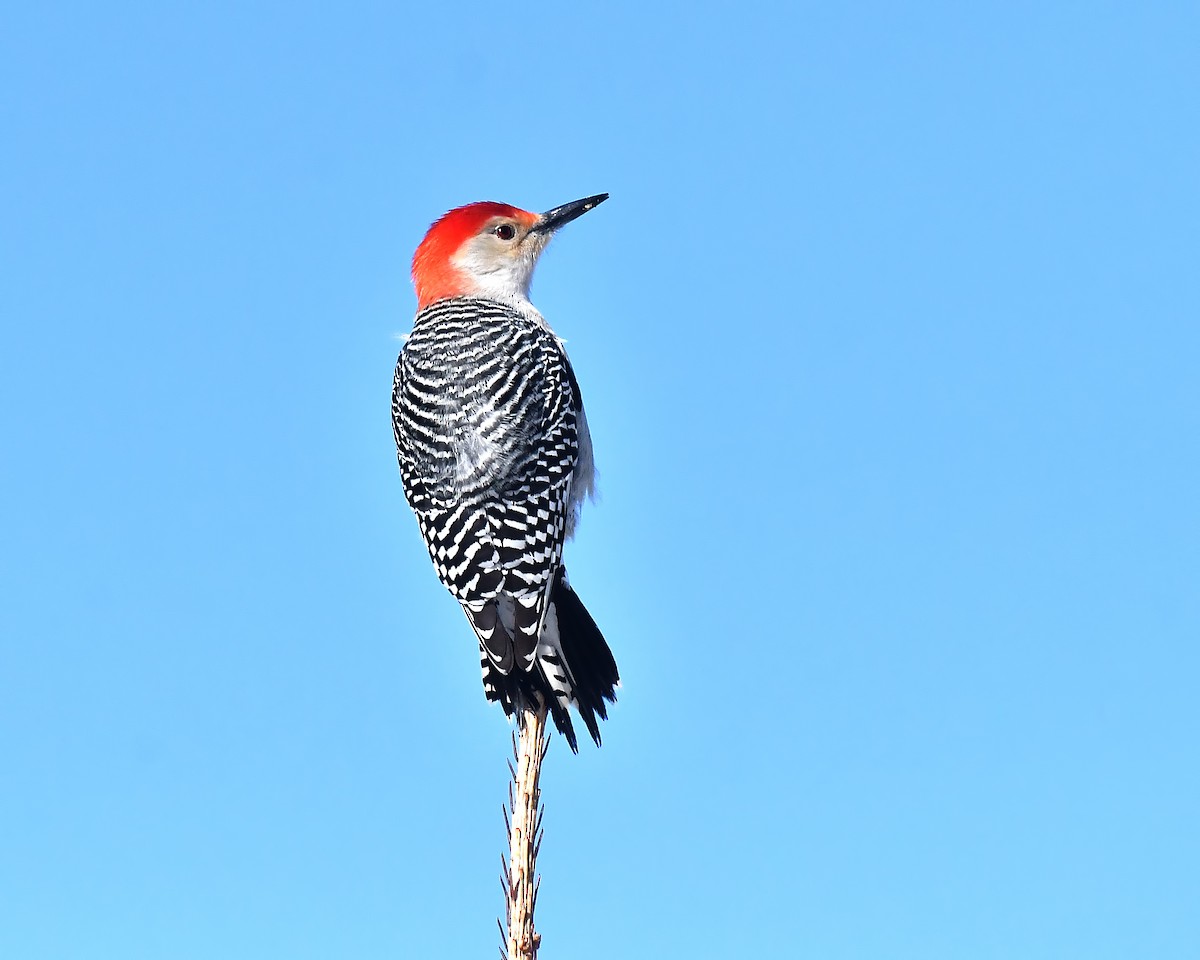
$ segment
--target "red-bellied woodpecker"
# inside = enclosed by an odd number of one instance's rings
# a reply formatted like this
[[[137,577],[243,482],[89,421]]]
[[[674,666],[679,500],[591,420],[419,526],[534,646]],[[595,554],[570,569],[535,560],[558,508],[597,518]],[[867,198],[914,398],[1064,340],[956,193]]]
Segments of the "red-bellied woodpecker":
[[[462,606],[479,640],[485,695],[511,715],[544,705],[574,751],[578,748],[568,709],[574,705],[596,744],[600,743],[599,726],[619,679],[615,661],[598,627],[568,583],[561,560],[564,541],[572,536],[582,501],[593,492],[593,454],[579,387],[562,344],[528,298],[535,263],[556,230],[608,198],[603,193],[560,206],[540,215],[495,202],[475,203],[452,210],[433,224],[414,255],[412,270],[419,311],[399,357],[394,383],[392,411],[401,478],[439,578]]]

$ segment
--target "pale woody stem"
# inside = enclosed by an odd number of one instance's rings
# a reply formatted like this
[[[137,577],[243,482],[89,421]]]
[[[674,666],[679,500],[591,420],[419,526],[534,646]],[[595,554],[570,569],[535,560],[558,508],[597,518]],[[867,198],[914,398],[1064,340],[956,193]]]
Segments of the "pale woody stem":
[[[510,857],[507,873],[507,926],[506,949],[509,960],[536,960],[540,939],[534,928],[534,917],[539,879],[536,873],[536,859],[540,843],[540,824],[541,814],[539,781],[542,761],[546,750],[546,710],[526,709],[515,745],[515,764],[509,828]]]

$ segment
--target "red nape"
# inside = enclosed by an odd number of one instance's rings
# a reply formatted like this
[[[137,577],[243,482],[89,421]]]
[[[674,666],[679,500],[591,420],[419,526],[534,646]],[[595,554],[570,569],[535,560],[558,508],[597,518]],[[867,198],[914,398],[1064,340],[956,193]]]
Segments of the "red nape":
[[[464,242],[477,234],[488,221],[495,217],[506,217],[516,219],[530,225],[537,220],[537,215],[508,204],[491,201],[484,201],[469,204],[450,210],[432,225],[413,256],[412,275],[420,309],[438,300],[472,293],[469,279],[451,261]]]

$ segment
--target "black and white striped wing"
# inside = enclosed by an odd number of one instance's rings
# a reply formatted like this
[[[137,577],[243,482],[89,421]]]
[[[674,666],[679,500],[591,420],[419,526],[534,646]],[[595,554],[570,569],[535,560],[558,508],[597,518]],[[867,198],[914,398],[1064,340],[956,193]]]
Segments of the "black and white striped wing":
[[[553,333],[504,304],[477,300],[443,300],[420,313],[398,362],[393,395],[393,420],[403,485],[440,579],[465,608],[489,657],[504,674],[512,669],[514,656],[527,671],[532,663],[547,600],[560,561],[569,508],[571,477],[578,458],[579,400],[565,354]]]

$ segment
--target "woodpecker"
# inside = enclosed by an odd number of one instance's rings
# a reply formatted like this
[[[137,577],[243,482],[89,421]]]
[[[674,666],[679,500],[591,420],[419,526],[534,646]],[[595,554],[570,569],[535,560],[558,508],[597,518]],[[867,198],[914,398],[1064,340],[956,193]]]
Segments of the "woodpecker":
[[[392,416],[402,484],[439,578],[462,607],[478,640],[485,696],[520,721],[526,709],[547,709],[574,752],[579,750],[568,707],[575,708],[597,746],[600,742],[599,719],[607,719],[605,700],[614,701],[619,678],[615,660],[600,630],[570,585],[562,562],[563,542],[572,537],[582,504],[595,487],[592,447],[579,386],[562,343],[528,297],[537,260],[557,230],[607,199],[602,193],[562,205],[540,215],[498,202],[472,203],[449,211],[432,225],[414,255],[411,269],[419,308],[398,360],[393,387]]]

